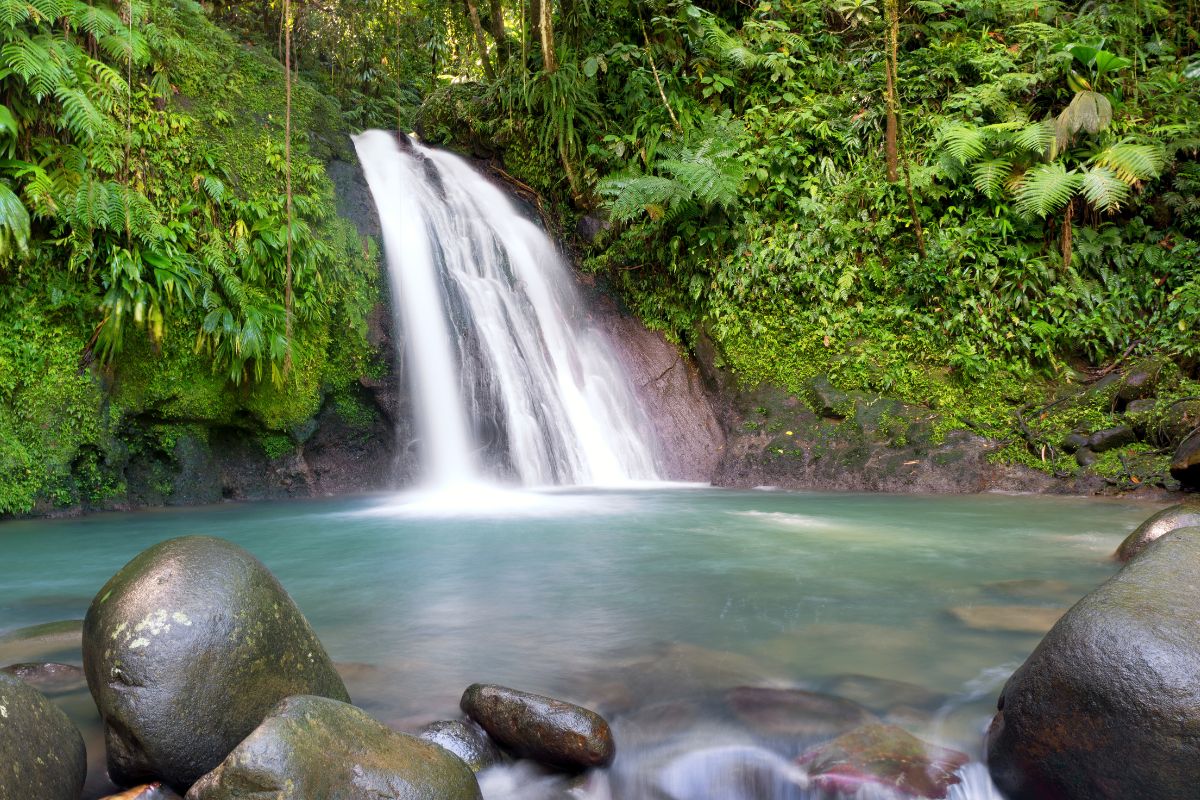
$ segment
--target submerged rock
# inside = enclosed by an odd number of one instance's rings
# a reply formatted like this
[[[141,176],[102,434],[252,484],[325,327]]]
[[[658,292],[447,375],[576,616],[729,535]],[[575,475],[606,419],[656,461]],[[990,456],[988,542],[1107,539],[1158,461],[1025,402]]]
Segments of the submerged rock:
[[[15,630],[0,636],[0,663],[45,661],[54,658],[69,658],[78,657],[82,640],[83,620],[66,620],[31,626]]]
[[[1042,634],[1050,630],[1065,612],[1065,608],[1051,608],[1017,605],[958,606],[949,610],[953,617],[967,627],[978,630]]]
[[[1170,531],[1185,527],[1200,526],[1200,503],[1194,502],[1175,505],[1162,510],[1148,518],[1140,525],[1123,541],[1114,554],[1114,558],[1121,562],[1127,562],[1159,538]]]
[[[16,664],[5,667],[0,672],[6,673],[20,679],[47,696],[54,696],[76,692],[86,687],[86,680],[82,669],[76,666],[50,662],[52,663],[30,663]]]
[[[814,739],[835,736],[863,724],[877,721],[875,715],[859,704],[839,697],[798,689],[784,689],[753,687],[738,687],[726,693],[726,702],[735,715],[756,735],[771,738]]]
[[[582,769],[608,766],[616,756],[615,743],[608,723],[593,711],[560,700],[494,685],[474,684],[464,692],[460,704],[463,711],[482,726],[492,739],[517,756],[532,759],[548,765],[570,769]]]
[[[169,788],[159,783],[153,783],[139,786],[120,793],[107,796],[101,800],[181,800],[180,796]]]
[[[814,788],[850,795],[865,787],[876,786],[891,790],[905,797],[942,799],[946,797],[951,787],[961,782],[957,772],[970,760],[966,754],[924,742],[898,727],[873,723],[852,731],[829,743],[808,751],[796,760],[808,770]]]
[[[477,779],[467,765],[440,746],[392,730],[352,705],[323,697],[297,696],[287,698],[212,772],[202,777],[187,793],[187,800],[245,800],[253,796],[276,800],[481,800]]]
[[[1200,654],[1200,597],[1194,589],[1200,581],[1200,528],[1184,528],[1167,533],[1121,570],[1116,576],[1083,598],[1060,620],[1003,688],[987,738],[987,761],[994,780],[1011,800],[1094,800],[1144,798],[1175,800],[1195,797],[1200,780]]]
[[[272,574],[253,556],[229,542],[209,537],[188,537],[166,541],[141,553],[109,580],[94,600],[85,619],[83,660],[89,686],[104,721],[109,774],[120,786],[159,780],[181,790],[218,765],[282,698],[296,694],[316,694],[349,701],[346,690],[311,627]]]
[[[5,673],[0,673],[0,800],[78,800],[86,777],[86,754],[82,736],[69,719],[42,694],[18,678]]]
[[[459,758],[477,773],[500,762],[503,756],[498,747],[478,724],[471,720],[464,721],[454,720],[433,722],[426,726],[418,733],[418,737],[444,748]]]

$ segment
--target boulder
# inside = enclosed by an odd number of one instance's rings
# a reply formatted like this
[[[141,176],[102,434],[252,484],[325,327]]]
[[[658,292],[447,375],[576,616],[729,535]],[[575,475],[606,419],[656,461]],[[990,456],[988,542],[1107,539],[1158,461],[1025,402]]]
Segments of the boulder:
[[[1168,507],[1151,516],[1126,537],[1114,554],[1114,558],[1121,562],[1127,562],[1163,535],[1173,530],[1186,527],[1200,526],[1200,503],[1190,502]]]
[[[1200,528],[1183,528],[1167,533],[1128,563],[1117,575],[1082,599],[1061,619],[1005,685],[987,735],[987,762],[994,781],[1010,800],[1150,800],[1178,800],[1195,797],[1200,776],[1200,602],[1195,587],[1200,580]]]
[[[1064,437],[1061,446],[1066,453],[1073,454],[1086,447],[1088,443],[1089,437],[1087,434],[1074,432]]]
[[[1170,467],[1171,476],[1180,482],[1183,487],[1191,489],[1200,488],[1200,432],[1191,435],[1180,444],[1173,457]]]
[[[1092,433],[1088,440],[1088,448],[1096,453],[1101,453],[1137,442],[1137,438],[1133,429],[1125,425],[1119,425]]]
[[[86,753],[82,736],[69,719],[42,694],[18,678],[6,673],[0,673],[0,800],[79,800],[86,775]]]
[[[842,418],[846,415],[852,399],[850,395],[834,387],[827,378],[821,376],[812,380],[809,385],[809,391],[813,404],[814,411],[820,416],[828,418]]]
[[[464,762],[441,747],[392,730],[352,705],[322,697],[296,696],[285,699],[217,768],[197,781],[187,793],[186,800],[245,800],[258,797],[288,800],[482,800],[477,778]]]
[[[1126,407],[1125,412],[1126,416],[1132,416],[1145,415],[1153,413],[1157,407],[1158,403],[1157,399],[1152,397],[1132,400]]]
[[[1096,463],[1099,458],[1097,454],[1089,448],[1082,448],[1075,453],[1075,458],[1078,465],[1082,467],[1087,467]]]
[[[738,719],[757,735],[769,738],[810,739],[826,738],[846,732],[860,725],[876,721],[876,716],[859,704],[839,697],[798,689],[770,688],[745,686],[735,688],[726,693],[726,703]]]
[[[1136,365],[1125,372],[1122,376],[1116,397],[1120,401],[1126,403],[1151,396],[1155,393],[1159,382],[1159,376],[1163,367],[1162,362],[1148,361]]]
[[[571,769],[581,769],[609,766],[617,754],[609,724],[595,712],[560,700],[494,685],[472,684],[463,694],[459,705],[467,715],[481,725],[491,738],[518,757],[529,758],[550,766]]]
[[[1154,440],[1161,445],[1176,445],[1200,428],[1200,399],[1184,399],[1169,404],[1162,416],[1152,428],[1155,435]]]
[[[180,791],[217,766],[281,699],[294,694],[315,694],[349,701],[344,685],[308,623],[273,575],[253,556],[229,542],[209,537],[186,537],[157,544],[134,558],[101,589],[88,611],[84,627],[83,659],[88,684],[103,719],[109,774],[121,786],[159,780]]]
[[[468,719],[466,722],[457,720],[432,722],[420,730],[418,737],[444,748],[459,758],[477,773],[500,762],[503,756],[498,747],[478,724]]]
[[[802,754],[796,761],[809,772],[813,787],[829,792],[850,795],[872,787],[888,790],[890,796],[939,799],[946,798],[950,788],[961,782],[957,772],[970,760],[966,754],[931,744],[918,739],[899,727],[880,724],[870,724],[856,729],[828,743]]]

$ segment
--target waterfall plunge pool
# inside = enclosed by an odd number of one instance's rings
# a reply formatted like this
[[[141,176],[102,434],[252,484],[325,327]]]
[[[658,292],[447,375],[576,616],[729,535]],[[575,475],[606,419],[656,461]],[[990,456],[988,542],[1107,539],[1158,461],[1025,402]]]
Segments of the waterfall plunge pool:
[[[485,777],[487,798],[583,797],[610,800],[809,797],[786,782],[788,760],[811,744],[816,728],[797,718],[794,729],[730,702],[730,689],[746,686],[805,689],[844,697],[923,738],[980,757],[981,736],[1003,682],[1041,640],[1035,628],[1116,572],[1108,557],[1127,533],[1155,509],[1143,503],[1020,496],[926,497],[647,488],[636,490],[525,492],[493,496],[472,512],[474,497],[459,497],[455,507],[403,495],[99,515],[73,520],[12,521],[0,526],[6,575],[0,585],[0,661],[58,660],[79,663],[79,652],[29,652],[3,635],[21,627],[82,617],[96,590],[137,552],[163,539],[192,534],[223,536],[250,550],[280,578],[341,668],[355,702],[394,727],[411,731],[432,720],[456,717],[459,695],[472,681],[494,682],[569,699],[596,708],[612,722],[620,755],[611,771],[579,786],[516,769]],[[98,727],[81,698],[59,699],[84,726],[93,765],[103,762]],[[994,796],[976,764],[953,796],[978,800]],[[774,773],[765,791],[762,771]],[[713,794],[722,779],[735,782]]]

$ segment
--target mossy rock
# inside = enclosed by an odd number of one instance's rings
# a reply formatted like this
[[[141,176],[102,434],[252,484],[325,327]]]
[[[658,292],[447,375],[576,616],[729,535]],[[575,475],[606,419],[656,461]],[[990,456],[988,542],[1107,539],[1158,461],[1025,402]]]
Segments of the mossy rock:
[[[198,781],[187,794],[187,800],[244,800],[255,797],[289,800],[481,800],[481,792],[473,772],[462,760],[436,744],[393,731],[353,706],[323,697],[298,696],[285,699],[218,767]]]
[[[84,624],[83,659],[88,683],[104,722],[109,774],[119,784],[130,785],[158,779],[181,791],[218,765],[264,718],[281,699],[296,694],[315,694],[348,701],[349,697],[330,660],[305,618],[272,574],[253,556],[228,541],[206,537],[185,537],[161,543],[139,554],[103,587],[89,608]]]
[[[82,736],[69,719],[42,694],[15,676],[0,671],[0,800],[79,800],[86,775],[86,752]]]

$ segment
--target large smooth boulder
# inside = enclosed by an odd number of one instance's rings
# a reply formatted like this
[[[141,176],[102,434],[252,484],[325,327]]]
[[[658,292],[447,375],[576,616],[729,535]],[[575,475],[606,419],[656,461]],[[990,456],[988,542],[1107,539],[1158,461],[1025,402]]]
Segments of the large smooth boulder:
[[[0,673],[0,800],[78,800],[86,777],[86,753],[82,736],[66,716],[38,691],[10,674]]]
[[[478,800],[482,797],[475,775],[463,761],[437,745],[391,730],[354,706],[321,697],[299,696],[286,699],[215,769],[195,783],[185,797],[189,800],[246,800],[260,797],[275,800]]]
[[[327,654],[300,611],[268,569],[246,551],[226,541],[205,537],[185,537],[157,544],[135,557],[103,587],[88,610],[84,627],[83,660],[88,683],[104,722],[109,774],[119,786],[159,780],[182,791],[216,766],[256,727],[279,701],[293,694],[313,694],[349,701],[348,695]]]
[[[609,766],[615,757],[616,751],[611,730],[607,722],[594,711],[556,699],[489,684],[472,684],[464,693],[460,702],[461,709],[487,732],[491,738],[516,756],[532,759],[547,765],[569,769],[581,769]]]
[[[1200,528],[1192,527],[1170,531],[1128,563],[1117,575],[1082,599],[1054,627],[1004,687],[987,738],[987,762],[994,780],[1011,800],[1181,800],[1195,797],[1200,781],[1200,592]]]
[[[1151,516],[1125,538],[1114,554],[1114,558],[1122,563],[1128,561],[1166,533],[1185,527],[1200,526],[1200,502],[1189,502],[1168,507]]]

